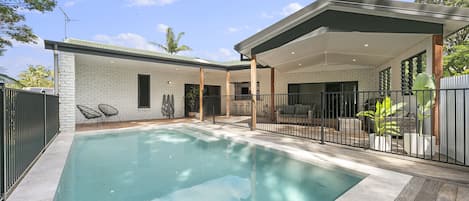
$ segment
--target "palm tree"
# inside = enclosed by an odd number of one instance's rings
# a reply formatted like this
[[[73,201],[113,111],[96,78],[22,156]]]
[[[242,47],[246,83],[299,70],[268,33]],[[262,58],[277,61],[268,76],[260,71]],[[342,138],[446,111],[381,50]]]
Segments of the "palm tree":
[[[183,32],[179,33],[176,39],[172,28],[170,27],[168,27],[166,31],[166,42],[164,45],[159,43],[153,42],[149,42],[152,44],[157,46],[166,52],[173,55],[176,54],[181,51],[188,51],[192,50],[189,46],[185,45],[183,45],[179,46],[179,42],[181,38],[185,33]]]

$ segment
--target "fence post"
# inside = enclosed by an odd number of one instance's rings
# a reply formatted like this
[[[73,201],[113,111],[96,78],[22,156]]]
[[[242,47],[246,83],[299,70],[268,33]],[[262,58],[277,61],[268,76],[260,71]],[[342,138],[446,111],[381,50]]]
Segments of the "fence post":
[[[0,174],[1,174],[1,185],[0,194],[2,199],[5,199],[5,194],[7,191],[6,178],[7,174],[6,169],[6,140],[6,123],[5,98],[5,94],[6,90],[5,89],[5,85],[2,81],[0,84],[0,92],[1,104],[0,108],[2,113],[1,116],[1,123],[0,121],[1,127],[1,154],[2,160],[0,161],[2,170]]]
[[[321,95],[321,140],[320,144],[325,144],[324,139],[324,132],[325,116],[324,118],[325,114],[324,92],[322,90]]]
[[[42,90],[43,98],[43,103],[44,119],[44,147],[46,147],[47,143],[47,105],[46,107],[47,103],[47,99],[46,101],[47,97],[46,92],[45,90]]]

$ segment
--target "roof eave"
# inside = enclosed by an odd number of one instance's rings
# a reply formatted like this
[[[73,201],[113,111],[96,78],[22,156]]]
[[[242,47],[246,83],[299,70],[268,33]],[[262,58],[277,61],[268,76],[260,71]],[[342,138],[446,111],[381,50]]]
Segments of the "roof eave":
[[[194,61],[194,62],[184,60],[160,57],[155,55],[155,56],[136,53],[127,52],[118,50],[112,50],[103,48],[93,47],[89,46],[56,41],[44,40],[45,49],[62,51],[65,52],[102,56],[112,57],[116,58],[136,60],[149,62],[153,62],[170,64],[189,67],[198,68],[202,67],[209,69],[227,71],[249,69],[250,65],[249,64],[243,65],[228,65],[218,64],[199,62]]]

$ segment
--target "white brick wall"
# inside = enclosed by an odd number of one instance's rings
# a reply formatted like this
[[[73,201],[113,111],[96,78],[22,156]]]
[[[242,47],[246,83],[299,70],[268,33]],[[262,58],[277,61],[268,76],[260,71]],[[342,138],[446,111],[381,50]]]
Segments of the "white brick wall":
[[[175,117],[184,117],[184,84],[199,84],[199,68],[194,68],[180,67],[163,64],[156,64],[118,59],[113,59],[105,57],[87,56],[77,56],[76,71],[76,104],[82,104],[97,109],[98,104],[104,103],[112,105],[118,109],[120,113],[117,118],[108,119],[105,121],[121,121],[165,118],[161,112],[162,98],[163,94],[173,94],[175,99]],[[138,74],[150,74],[151,108],[138,109],[138,87],[137,78]],[[207,71],[205,77],[206,81],[206,85],[216,85],[220,86],[222,95],[225,93],[225,72],[221,71]],[[86,120],[80,112],[76,109],[76,123],[92,123],[96,121]],[[224,104],[221,111],[224,112]],[[169,80],[172,84],[167,84]]]
[[[73,53],[59,52],[59,79],[59,90],[58,88],[59,96],[59,112],[60,132],[71,132],[75,131],[75,56]]]

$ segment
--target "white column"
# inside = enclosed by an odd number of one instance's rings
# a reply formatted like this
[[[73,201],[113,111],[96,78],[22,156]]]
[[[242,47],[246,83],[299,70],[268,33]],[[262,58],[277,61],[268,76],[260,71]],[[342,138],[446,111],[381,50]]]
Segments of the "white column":
[[[60,132],[74,132],[76,123],[75,118],[76,113],[75,94],[75,56],[73,53],[61,52],[60,51],[58,60],[59,64],[58,69],[58,82],[59,104],[59,114]]]

